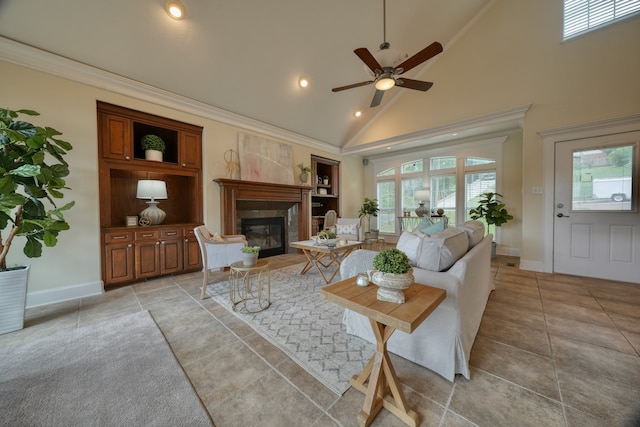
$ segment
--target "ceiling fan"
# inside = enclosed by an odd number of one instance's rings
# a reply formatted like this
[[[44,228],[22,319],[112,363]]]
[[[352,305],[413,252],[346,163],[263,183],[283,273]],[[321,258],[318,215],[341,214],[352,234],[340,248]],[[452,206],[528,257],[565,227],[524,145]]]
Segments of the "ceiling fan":
[[[344,86],[333,88],[332,91],[337,92],[371,84],[374,84],[376,91],[372,100],[370,107],[375,107],[379,105],[386,90],[393,88],[394,86],[423,91],[427,91],[433,86],[432,82],[409,79],[400,76],[405,72],[419,65],[443,51],[442,45],[438,42],[434,42],[416,54],[397,65],[387,64],[381,65],[374,55],[366,48],[359,48],[354,50],[354,52],[374,74],[374,79]],[[390,44],[386,40],[386,0],[383,0],[383,37],[385,41],[380,46],[380,52],[390,49]]]

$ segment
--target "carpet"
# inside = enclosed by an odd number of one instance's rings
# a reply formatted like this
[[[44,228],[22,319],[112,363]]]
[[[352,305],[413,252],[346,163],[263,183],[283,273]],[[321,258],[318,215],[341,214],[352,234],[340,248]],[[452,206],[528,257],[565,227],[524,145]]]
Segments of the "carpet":
[[[212,421],[151,315],[146,310],[77,329],[71,332],[54,335],[31,342],[0,348],[0,424],[10,426],[167,426],[171,425],[212,426]]]
[[[304,275],[299,274],[304,264],[299,264],[271,271],[271,306],[264,311],[252,314],[234,313],[231,308],[227,280],[207,286],[208,295],[244,321],[267,340],[278,347],[304,369],[337,394],[342,395],[349,387],[349,381],[352,376],[361,372],[375,350],[374,345],[358,337],[348,335],[342,322],[343,308],[320,297],[320,289],[326,284],[314,268]]]

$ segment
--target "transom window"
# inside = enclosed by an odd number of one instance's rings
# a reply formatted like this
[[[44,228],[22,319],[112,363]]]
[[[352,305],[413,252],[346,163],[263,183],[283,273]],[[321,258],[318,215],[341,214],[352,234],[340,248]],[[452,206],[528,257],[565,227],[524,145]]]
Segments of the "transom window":
[[[577,35],[579,35],[600,27],[632,16],[636,14],[640,13],[640,0],[564,0],[564,8],[563,39],[566,40]]]

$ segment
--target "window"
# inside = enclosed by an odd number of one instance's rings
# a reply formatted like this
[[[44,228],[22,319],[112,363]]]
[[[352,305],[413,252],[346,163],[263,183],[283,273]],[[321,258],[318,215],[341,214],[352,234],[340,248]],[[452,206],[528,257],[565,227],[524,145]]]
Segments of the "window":
[[[377,220],[377,227],[381,233],[395,233],[395,222],[396,212],[395,207],[396,203],[395,196],[396,192],[395,189],[395,168],[391,168],[377,174],[378,179],[377,184],[377,194],[379,209]]]
[[[632,211],[632,187],[634,151],[634,145],[626,145],[617,147],[573,152],[573,160],[572,211]]]
[[[591,30],[629,17],[640,12],[640,0],[564,0],[564,14],[563,39],[566,40],[577,35],[587,32]]]

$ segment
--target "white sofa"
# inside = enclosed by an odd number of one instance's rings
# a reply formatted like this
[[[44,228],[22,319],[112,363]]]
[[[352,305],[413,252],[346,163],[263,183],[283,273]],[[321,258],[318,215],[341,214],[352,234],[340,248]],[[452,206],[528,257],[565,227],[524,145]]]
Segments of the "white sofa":
[[[396,330],[389,340],[387,348],[391,352],[434,371],[451,382],[458,373],[470,380],[469,360],[471,349],[477,333],[489,294],[495,288],[490,273],[492,235],[484,236],[484,225],[481,233],[464,227],[474,223],[469,221],[456,229],[449,228],[441,232],[428,235],[404,232],[398,243],[399,249],[407,252],[414,265],[415,282],[445,289],[447,293],[446,298],[412,334]],[[343,280],[356,274],[371,269],[376,251],[358,250],[349,255],[342,263],[340,272]],[[366,317],[347,309],[344,313],[343,321],[347,332],[375,343],[370,323]],[[466,237],[467,249],[456,259],[454,246],[463,243]],[[455,262],[443,271],[433,271],[415,266],[419,264],[431,268]],[[457,243],[447,245],[447,241],[453,234]],[[440,253],[434,255],[436,248]],[[422,239],[418,244],[416,238]]]

